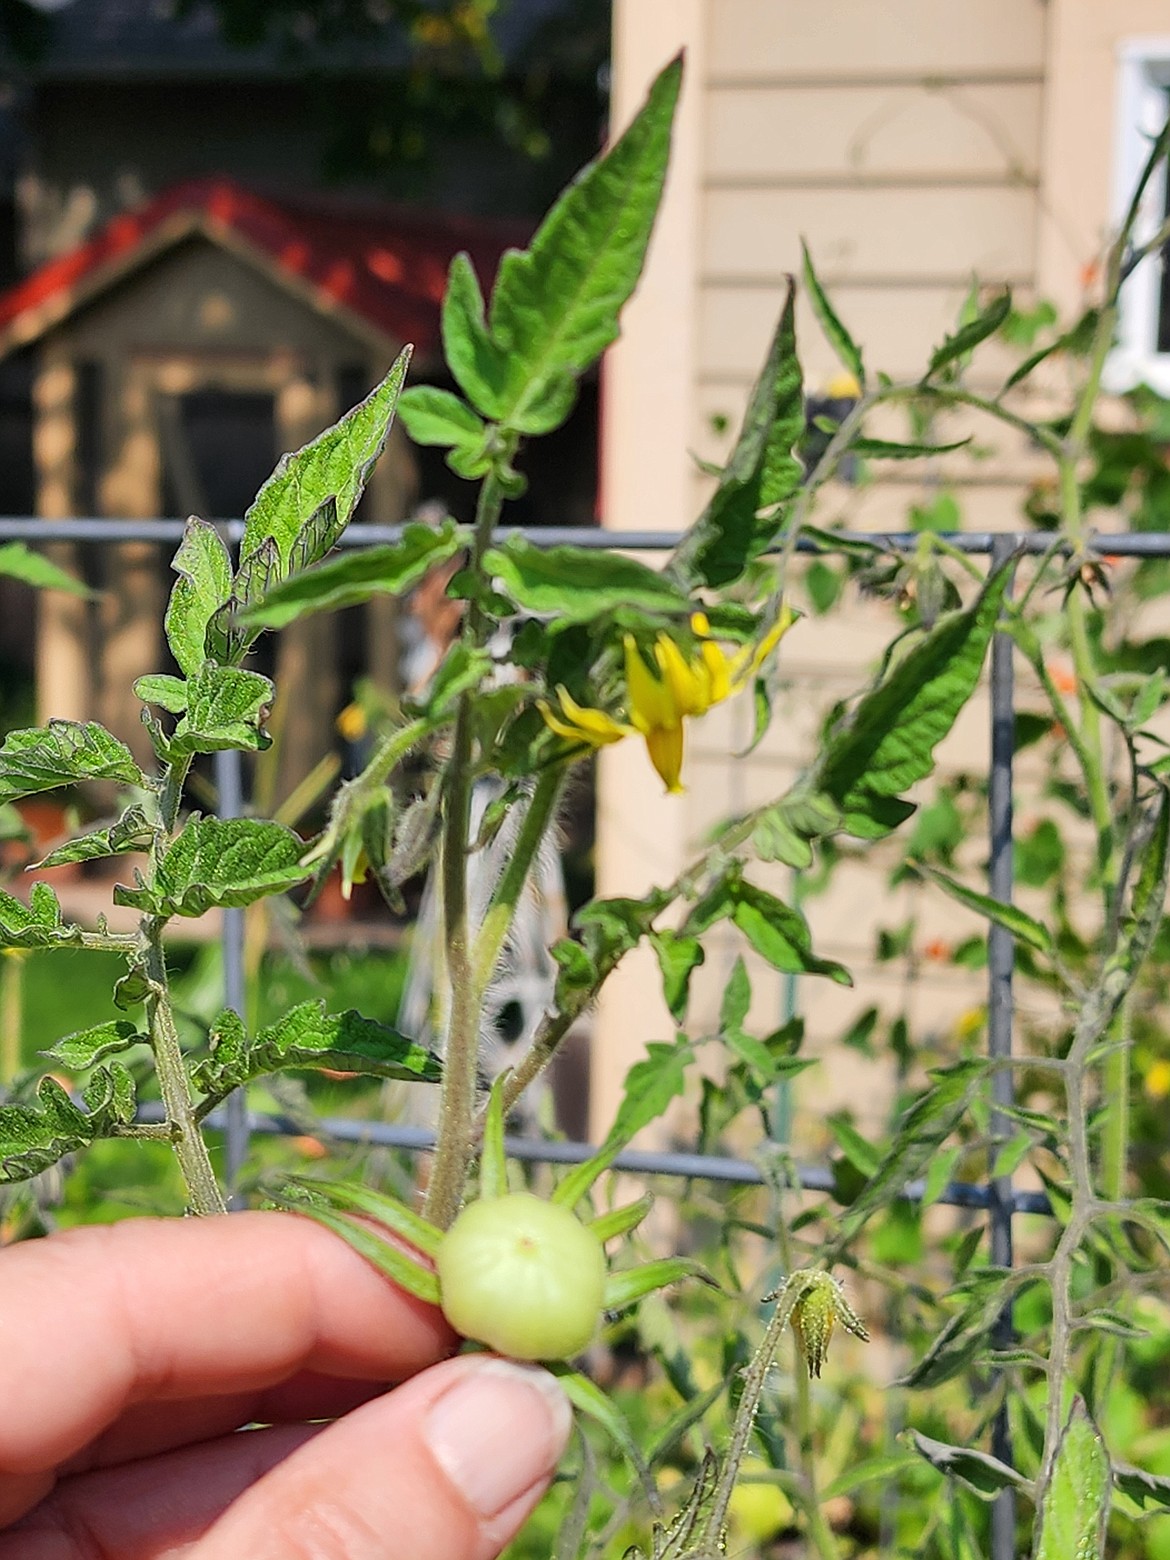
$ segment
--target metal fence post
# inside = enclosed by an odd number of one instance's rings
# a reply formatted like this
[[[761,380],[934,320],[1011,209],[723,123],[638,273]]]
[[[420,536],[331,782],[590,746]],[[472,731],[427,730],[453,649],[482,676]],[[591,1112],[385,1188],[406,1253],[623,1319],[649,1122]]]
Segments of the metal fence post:
[[[1009,634],[1000,630],[992,638],[990,676],[991,721],[988,807],[990,845],[989,888],[992,898],[1010,904],[1013,892],[1013,767],[1015,736],[1013,641]],[[993,1061],[1012,1054],[1014,941],[1007,929],[993,923],[988,932],[988,1052]],[[1011,1175],[993,1177],[987,1187],[991,1262],[1005,1268],[1012,1266],[1014,1194]],[[1015,1553],[1016,1501],[1013,1489],[1004,1489],[996,1496],[991,1513],[991,1560],[1013,1560]],[[1011,1430],[1006,1399],[997,1411],[992,1430],[992,1454],[1010,1466],[1012,1462]],[[1014,1093],[1012,1069],[1003,1065],[992,1072],[991,1089],[994,1106],[1012,1105]],[[995,536],[989,553],[993,569],[1006,565],[1018,540],[1012,535]],[[992,1338],[997,1347],[1008,1347],[1014,1334],[1010,1302],[996,1323]],[[992,1108],[990,1126],[992,1145],[1009,1133],[1012,1122],[1001,1110]]]

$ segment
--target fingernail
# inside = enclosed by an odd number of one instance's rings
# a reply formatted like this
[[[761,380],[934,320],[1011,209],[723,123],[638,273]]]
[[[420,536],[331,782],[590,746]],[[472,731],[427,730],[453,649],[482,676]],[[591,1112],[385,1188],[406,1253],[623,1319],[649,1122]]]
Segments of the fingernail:
[[[468,1372],[431,1406],[423,1433],[434,1457],[471,1506],[482,1518],[491,1518],[552,1473],[566,1446],[571,1426],[571,1407],[554,1377],[542,1369],[492,1358],[469,1363]]]

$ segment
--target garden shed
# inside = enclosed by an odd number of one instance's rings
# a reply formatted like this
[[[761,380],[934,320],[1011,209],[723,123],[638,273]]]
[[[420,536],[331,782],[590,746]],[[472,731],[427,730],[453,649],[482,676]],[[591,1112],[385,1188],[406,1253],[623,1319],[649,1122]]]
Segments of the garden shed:
[[[128,520],[194,513],[213,519],[238,518],[282,452],[304,444],[374,386],[405,341],[414,343],[421,373],[437,366],[439,307],[450,257],[469,249],[481,273],[490,276],[515,225],[408,212],[393,207],[263,196],[224,177],[180,182],[135,213],[115,217],[91,239],[46,263],[0,298],[0,356],[24,352],[31,358],[36,511],[42,518],[105,517]],[[82,544],[56,543],[56,560],[101,589],[92,603],[48,592],[41,600],[37,644],[37,695],[45,717],[99,718],[136,746],[145,737],[129,687],[135,677],[162,664],[160,623],[168,560],[152,542],[127,541],[94,560]],[[281,679],[297,690],[289,702],[282,763],[290,779],[303,775],[328,744],[340,692],[336,620],[324,615],[293,628],[279,643]],[[418,496],[417,463],[397,431],[372,480],[361,518],[386,525],[399,521]],[[361,654],[375,679],[392,681],[396,646],[391,604],[374,603],[364,614]]]

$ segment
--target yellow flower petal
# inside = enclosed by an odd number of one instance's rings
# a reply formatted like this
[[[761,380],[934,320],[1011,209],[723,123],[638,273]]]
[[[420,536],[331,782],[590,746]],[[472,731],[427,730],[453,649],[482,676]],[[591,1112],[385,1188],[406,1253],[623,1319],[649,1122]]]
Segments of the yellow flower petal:
[[[677,725],[680,717],[672,695],[663,682],[653,675],[645,663],[632,636],[626,635],[624,641],[628,712],[631,723],[643,736],[659,728]]]
[[[633,733],[634,728],[619,722],[605,712],[581,706],[571,697],[563,686],[558,686],[557,695],[565,718],[561,718],[546,701],[538,700],[538,707],[545,722],[555,733],[569,740],[583,742],[596,747],[616,742]]]
[[[738,692],[761,668],[780,640],[796,620],[796,615],[788,605],[784,603],[774,625],[755,647],[747,646],[737,654],[731,664],[731,692]]]
[[[680,780],[684,748],[683,726],[679,724],[671,727],[662,727],[650,730],[645,735],[646,746],[652,764],[670,793],[677,794],[683,790]]]
[[[711,704],[709,679],[702,662],[688,662],[677,644],[667,634],[660,634],[655,645],[655,654],[674,707],[673,712],[675,719],[704,713]]]
[[[699,647],[701,660],[706,670],[709,686],[709,705],[723,701],[734,691],[733,664],[721,647],[712,640],[703,640]]]

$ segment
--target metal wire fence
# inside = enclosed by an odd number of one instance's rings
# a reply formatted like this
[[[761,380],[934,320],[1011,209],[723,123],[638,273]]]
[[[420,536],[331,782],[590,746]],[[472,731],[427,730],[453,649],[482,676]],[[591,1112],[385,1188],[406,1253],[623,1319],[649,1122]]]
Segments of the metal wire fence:
[[[1008,904],[1013,896],[1013,760],[1015,744],[1015,686],[1011,638],[1002,632],[993,639],[989,673],[990,724],[988,750],[989,894]],[[50,521],[22,517],[0,519],[0,541],[116,543],[131,540],[178,544],[185,525],[181,520],[78,519]],[[1009,1174],[981,1183],[951,1182],[937,1200],[946,1205],[987,1210],[991,1261],[1002,1268],[1013,1264],[1013,1221],[1018,1214],[1050,1214],[1045,1195],[1015,1187]],[[752,1161],[700,1153],[627,1151],[617,1158],[616,1167],[640,1174],[749,1185],[773,1182],[773,1174]],[[992,924],[988,936],[988,1056],[1003,1063],[1012,1057],[1014,940],[1005,928]],[[207,1123],[223,1131],[227,1186],[235,1189],[253,1134],[299,1134],[304,1127],[278,1114],[250,1112],[242,1095],[233,1096]],[[533,543],[662,552],[677,544],[680,533],[547,527],[520,530]],[[434,1140],[427,1130],[403,1124],[328,1117],[319,1123],[323,1135],[342,1142],[425,1152]],[[987,557],[994,566],[1016,554],[1037,556],[1050,552],[1054,538],[1044,533],[981,532],[949,534],[945,542],[966,554]],[[224,1003],[242,1014],[244,1007],[244,914],[240,909],[223,911]],[[1142,559],[1170,557],[1170,533],[1110,533],[1089,539],[1088,547],[1109,556]],[[507,1150],[517,1158],[546,1163],[577,1163],[595,1152],[590,1144],[509,1137]],[[241,816],[245,806],[241,754],[224,751],[214,756],[220,816]],[[1015,1510],[1010,1491],[998,1496],[992,1512],[992,1560],[1010,1560],[1015,1552]],[[992,1136],[1007,1135],[1014,1090],[1011,1066],[993,1068]],[[358,524],[342,535],[339,546],[353,548],[393,542],[402,534],[399,527]],[[873,543],[889,548],[911,548],[919,541],[917,533],[841,532],[840,544]],[[801,1189],[831,1193],[835,1177],[824,1166],[805,1166],[797,1171]],[[1002,1461],[1013,1462],[1006,1407],[994,1421],[992,1450]],[[216,523],[227,545],[238,546],[244,530],[241,520]],[[999,1319],[994,1341],[1001,1347],[1011,1342],[1012,1323],[1009,1311]],[[921,1181],[902,1189],[909,1200],[922,1196]],[[823,552],[825,543],[802,543],[801,551]]]

